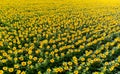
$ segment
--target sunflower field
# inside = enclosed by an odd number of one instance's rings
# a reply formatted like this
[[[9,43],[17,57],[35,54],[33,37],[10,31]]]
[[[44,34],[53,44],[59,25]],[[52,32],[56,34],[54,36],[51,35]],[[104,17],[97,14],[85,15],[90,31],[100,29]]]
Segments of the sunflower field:
[[[120,74],[120,0],[0,0],[0,74]]]

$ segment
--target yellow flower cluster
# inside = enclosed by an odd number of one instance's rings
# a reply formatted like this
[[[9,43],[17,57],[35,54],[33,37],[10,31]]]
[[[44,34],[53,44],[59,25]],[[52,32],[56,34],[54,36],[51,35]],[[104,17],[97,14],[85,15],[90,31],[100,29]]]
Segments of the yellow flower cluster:
[[[119,74],[120,64],[120,54],[119,56],[120,50],[120,18],[119,14],[120,8],[120,1],[118,0],[62,0],[9,0],[0,0],[0,74],[32,74],[36,73],[41,74],[112,74],[116,73]]]

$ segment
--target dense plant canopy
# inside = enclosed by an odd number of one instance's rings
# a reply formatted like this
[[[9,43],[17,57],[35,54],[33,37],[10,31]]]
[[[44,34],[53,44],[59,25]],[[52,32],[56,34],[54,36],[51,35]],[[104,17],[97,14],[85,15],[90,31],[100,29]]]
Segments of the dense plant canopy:
[[[120,0],[0,0],[0,74],[111,74],[120,73],[120,54],[119,56],[120,50]]]

